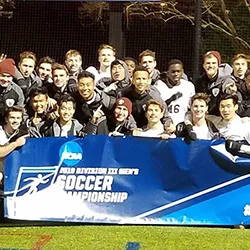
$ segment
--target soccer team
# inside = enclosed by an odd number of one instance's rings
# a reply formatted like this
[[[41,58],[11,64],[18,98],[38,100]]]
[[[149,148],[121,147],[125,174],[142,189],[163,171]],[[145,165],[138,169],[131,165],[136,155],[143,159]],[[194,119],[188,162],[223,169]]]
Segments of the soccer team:
[[[249,154],[250,134],[250,73],[248,69],[250,57],[244,54],[237,54],[232,59],[231,65],[222,62],[220,53],[216,51],[209,51],[203,57],[203,66],[204,72],[193,84],[185,73],[183,63],[178,59],[173,59],[168,62],[164,72],[158,72],[155,53],[149,50],[142,51],[138,58],[138,63],[134,58],[128,57],[121,59],[116,59],[116,49],[110,45],[102,44],[98,50],[99,69],[92,66],[82,70],[82,55],[77,50],[70,50],[66,53],[64,63],[60,64],[48,56],[41,58],[38,62],[34,53],[29,51],[22,52],[17,67],[14,61],[2,54],[0,58],[0,158],[3,158],[15,149],[25,144],[27,137],[66,136],[92,134],[104,134],[112,136],[119,136],[128,135],[166,139],[178,137],[183,137],[188,141],[200,139],[225,138],[227,150],[234,154],[238,152]],[[0,181],[3,177],[3,163],[0,167]]]

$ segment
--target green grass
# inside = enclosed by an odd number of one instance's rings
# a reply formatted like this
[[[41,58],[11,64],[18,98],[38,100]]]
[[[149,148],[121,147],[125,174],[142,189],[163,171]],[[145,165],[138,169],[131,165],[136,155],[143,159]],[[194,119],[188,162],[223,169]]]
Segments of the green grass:
[[[214,228],[188,227],[147,226],[95,226],[84,225],[82,226],[47,226],[25,227],[0,227],[0,248],[38,249],[57,250],[83,250],[87,249],[94,250],[125,250],[128,242],[140,242],[140,250],[160,250],[165,249],[170,250],[187,249],[202,250],[206,249],[211,250],[227,250],[250,249],[250,230],[247,229],[243,230],[238,229]],[[41,248],[37,242],[42,242],[44,235],[49,235],[53,237]],[[34,247],[36,244],[37,248]]]

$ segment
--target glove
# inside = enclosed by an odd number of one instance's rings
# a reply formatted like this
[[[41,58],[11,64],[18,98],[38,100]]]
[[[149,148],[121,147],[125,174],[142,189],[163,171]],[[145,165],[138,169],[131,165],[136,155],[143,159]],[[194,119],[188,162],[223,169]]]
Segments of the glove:
[[[226,150],[232,154],[233,155],[237,155],[237,153],[239,153],[241,145],[239,142],[231,140],[226,140],[225,144]]]
[[[166,101],[167,106],[173,101],[174,101],[182,97],[184,95],[180,92],[176,92],[178,93],[174,94],[168,99]]]
[[[193,141],[197,140],[197,136],[195,132],[193,130],[193,126],[191,124],[187,124],[189,125],[186,125],[187,135],[187,139],[191,139],[189,140]]]

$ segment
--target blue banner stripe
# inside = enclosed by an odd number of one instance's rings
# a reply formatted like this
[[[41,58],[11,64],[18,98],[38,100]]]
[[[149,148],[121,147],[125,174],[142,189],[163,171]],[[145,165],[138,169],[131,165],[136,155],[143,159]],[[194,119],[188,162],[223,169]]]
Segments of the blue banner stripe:
[[[139,250],[140,248],[140,243],[138,242],[128,242],[126,246],[126,249],[124,250]]]

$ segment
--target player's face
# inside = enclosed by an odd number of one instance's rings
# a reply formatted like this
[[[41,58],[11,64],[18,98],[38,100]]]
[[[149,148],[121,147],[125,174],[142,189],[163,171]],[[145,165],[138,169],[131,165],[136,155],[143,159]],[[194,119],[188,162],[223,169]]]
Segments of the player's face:
[[[106,67],[110,67],[111,63],[115,60],[115,56],[113,51],[110,49],[102,49],[99,54],[99,58],[98,59],[101,65],[101,66]]]
[[[144,93],[148,88],[150,80],[149,75],[149,73],[145,71],[137,71],[133,74],[132,83],[134,84],[135,88],[138,93]]]
[[[124,61],[128,67],[128,70],[129,72],[131,78],[132,76],[136,66],[135,62],[131,60],[126,60]]]
[[[204,60],[203,67],[206,73],[209,78],[213,78],[217,73],[219,68],[218,61],[216,57],[212,55],[211,55],[207,57],[206,56]]]
[[[20,126],[23,118],[22,117],[22,112],[16,111],[12,111],[12,113],[11,111],[6,119],[5,119],[7,127],[14,131],[18,129]]]
[[[236,111],[238,107],[238,105],[236,105],[233,103],[233,99],[228,99],[226,100],[222,100],[220,103],[219,107],[220,113],[223,119],[227,122],[231,121],[235,116],[236,115]]]
[[[63,88],[67,83],[69,78],[66,71],[62,69],[55,69],[53,72],[53,81],[54,85],[58,88]]]
[[[67,122],[71,120],[73,116],[75,111],[73,102],[71,101],[69,102],[63,102],[60,107],[59,110],[60,119],[65,122]]]
[[[12,82],[13,78],[10,74],[5,73],[1,73],[3,74],[0,74],[0,85],[4,87],[6,87]]]
[[[120,81],[124,79],[125,77],[125,71],[124,67],[120,64],[116,64],[118,65],[113,65],[111,72],[112,76],[112,78],[116,81]]]
[[[38,69],[38,74],[41,80],[48,80],[51,76],[52,78],[52,65],[49,63],[41,63]]]
[[[35,66],[35,61],[33,59],[29,58],[24,58],[20,64],[19,62],[19,67],[20,71],[25,78],[27,78],[31,75],[34,70]]]
[[[78,71],[80,68],[82,64],[82,60],[80,56],[81,55],[78,55],[74,56],[68,56],[66,60],[65,59],[65,63],[69,71],[69,72],[73,74],[73,73],[78,72]]]
[[[79,94],[83,97],[84,100],[89,100],[93,97],[94,93],[95,85],[94,80],[90,77],[83,77],[85,78],[81,78],[78,82],[78,90]]]
[[[168,71],[168,75],[177,86],[180,82],[181,78],[183,74],[183,68],[181,64],[172,64],[174,65],[170,65]]]
[[[41,94],[34,96],[31,101],[31,103],[33,111],[39,114],[43,114],[46,111],[48,103],[47,101],[48,99],[47,100],[47,95]]]
[[[147,119],[150,124],[154,123],[154,124],[159,122],[162,117],[163,117],[163,113],[160,107],[159,106],[159,105],[154,104],[150,104],[147,109],[146,114]]]
[[[191,110],[193,118],[196,119],[200,119],[204,117],[205,117],[206,113],[208,109],[208,107],[205,101],[201,99],[198,99],[194,100],[191,106]]]
[[[127,119],[127,118],[129,114],[127,107],[120,105],[122,106],[117,106],[114,111],[114,116],[116,121],[120,123]]]
[[[233,71],[235,76],[241,78],[239,79],[243,79],[246,71],[248,69],[248,65],[247,61],[243,58],[238,58],[240,59],[235,60],[232,66],[233,66]]]
[[[150,73],[154,70],[156,66],[156,62],[154,58],[151,56],[143,56],[141,60],[141,63],[140,63],[143,67],[147,68],[147,69],[149,72]]]

